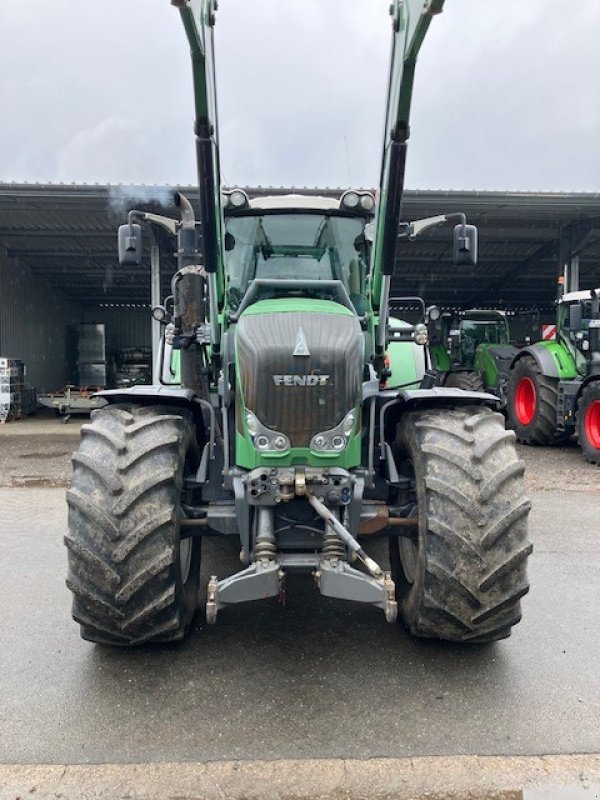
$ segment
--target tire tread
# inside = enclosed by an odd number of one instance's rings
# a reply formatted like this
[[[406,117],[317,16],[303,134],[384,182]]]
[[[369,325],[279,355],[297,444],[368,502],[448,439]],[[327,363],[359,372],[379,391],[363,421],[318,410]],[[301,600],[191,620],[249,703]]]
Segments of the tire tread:
[[[400,423],[396,444],[400,459],[409,456],[415,471],[421,523],[418,576],[413,584],[406,584],[398,593],[404,621],[414,635],[466,642],[487,642],[506,637],[521,616],[520,600],[528,590],[526,563],[532,549],[527,537],[527,521],[530,505],[523,488],[523,465],[516,455],[514,433],[505,431],[503,417],[487,408],[435,409],[408,413]]]
[[[193,424],[185,411],[174,413],[172,408],[116,405],[97,410],[92,416],[90,424],[83,426],[80,448],[73,458],[73,480],[67,495],[69,510],[69,531],[65,539],[69,564],[67,584],[73,595],[73,618],[80,624],[82,637],[103,644],[126,645],[182,639],[194,614],[197,579],[189,592],[181,586],[179,576],[178,513],[185,457],[194,439]],[[194,594],[194,607],[190,605],[189,595]]]

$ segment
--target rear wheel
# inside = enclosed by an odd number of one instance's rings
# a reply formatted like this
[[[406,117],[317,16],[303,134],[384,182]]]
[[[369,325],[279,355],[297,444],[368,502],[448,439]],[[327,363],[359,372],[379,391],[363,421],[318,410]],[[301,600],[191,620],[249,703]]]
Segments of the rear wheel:
[[[182,639],[187,631],[195,613],[200,564],[200,540],[180,538],[182,480],[197,467],[197,447],[193,422],[187,412],[167,407],[141,407],[130,405],[115,405],[93,412],[91,424],[83,426],[80,447],[73,457],[73,479],[67,495],[69,510],[69,532],[65,538],[69,564],[67,584],[73,595],[72,617],[81,625],[81,637],[99,643],[126,645]]]
[[[584,456],[591,463],[600,465],[600,380],[587,384],[582,393],[577,412],[577,430],[579,442]]]
[[[481,374],[477,371],[462,371],[460,372],[451,372],[446,379],[444,386],[458,388],[467,391],[480,392],[484,392],[484,383]]]
[[[557,428],[558,380],[543,375],[535,359],[530,356],[523,356],[511,371],[507,394],[507,409],[510,427],[514,429],[519,440],[525,444],[538,445],[548,445],[558,440],[563,435]]]
[[[523,491],[523,463],[516,457],[513,432],[505,430],[503,417],[487,408],[462,409],[439,409],[407,414],[399,426],[395,446],[398,462],[405,474],[413,479],[415,503],[419,522],[417,539],[390,538],[391,566],[403,621],[413,635],[465,642],[487,642],[508,637],[512,628],[521,618],[520,599],[529,589],[525,565],[532,548],[527,537],[527,523],[530,504]]]

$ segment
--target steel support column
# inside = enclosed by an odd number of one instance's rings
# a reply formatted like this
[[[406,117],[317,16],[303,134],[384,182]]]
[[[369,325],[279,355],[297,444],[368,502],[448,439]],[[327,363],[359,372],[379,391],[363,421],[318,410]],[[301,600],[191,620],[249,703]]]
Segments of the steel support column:
[[[151,278],[151,307],[161,304],[160,248],[159,243],[152,242],[150,252]],[[160,381],[160,366],[158,363],[158,356],[160,351],[161,325],[152,317],[151,322],[152,362],[152,382],[157,385]]]

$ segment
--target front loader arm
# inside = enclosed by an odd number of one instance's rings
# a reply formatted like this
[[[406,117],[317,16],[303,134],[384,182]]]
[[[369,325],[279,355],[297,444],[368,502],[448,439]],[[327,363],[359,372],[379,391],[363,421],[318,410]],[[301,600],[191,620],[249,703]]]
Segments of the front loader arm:
[[[195,129],[200,204],[201,244],[204,269],[212,277],[219,311],[222,307],[224,287],[223,219],[221,195],[220,172],[213,33],[215,21],[216,0],[171,0],[173,6],[178,6],[189,44],[192,62],[195,111]]]
[[[387,315],[387,297],[389,293],[389,278],[393,272],[403,193],[407,142],[409,135],[409,123],[410,109],[417,56],[433,16],[443,11],[444,0],[393,0],[390,10],[393,22],[393,35],[388,90],[383,154],[380,179],[379,204],[376,221],[371,263],[372,287],[372,304],[379,310],[384,326]],[[382,341],[378,335],[378,344]]]

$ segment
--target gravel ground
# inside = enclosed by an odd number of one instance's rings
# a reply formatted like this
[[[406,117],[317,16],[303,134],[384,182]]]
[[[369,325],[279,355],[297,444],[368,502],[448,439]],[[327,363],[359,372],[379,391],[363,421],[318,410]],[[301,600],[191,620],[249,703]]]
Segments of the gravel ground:
[[[0,486],[54,487],[67,485],[71,472],[70,460],[71,454],[78,446],[80,425],[87,421],[86,417],[70,420],[66,425],[59,418],[45,414],[39,414],[26,420],[0,425]],[[585,462],[575,440],[560,446],[540,448],[518,445],[518,451],[526,466],[526,486],[531,490],[560,489],[570,491],[600,491],[600,467]]]
[[[54,415],[41,413],[33,417],[0,425],[0,486],[23,487],[43,487],[66,486],[70,478],[71,470],[70,460],[72,452],[78,447],[81,424],[90,420],[85,417],[65,423]]]
[[[526,467],[525,477],[527,489],[539,490],[560,489],[568,491],[600,491],[600,466],[592,465],[584,459],[578,446],[574,440],[563,445],[543,448],[518,445],[518,452]]]

